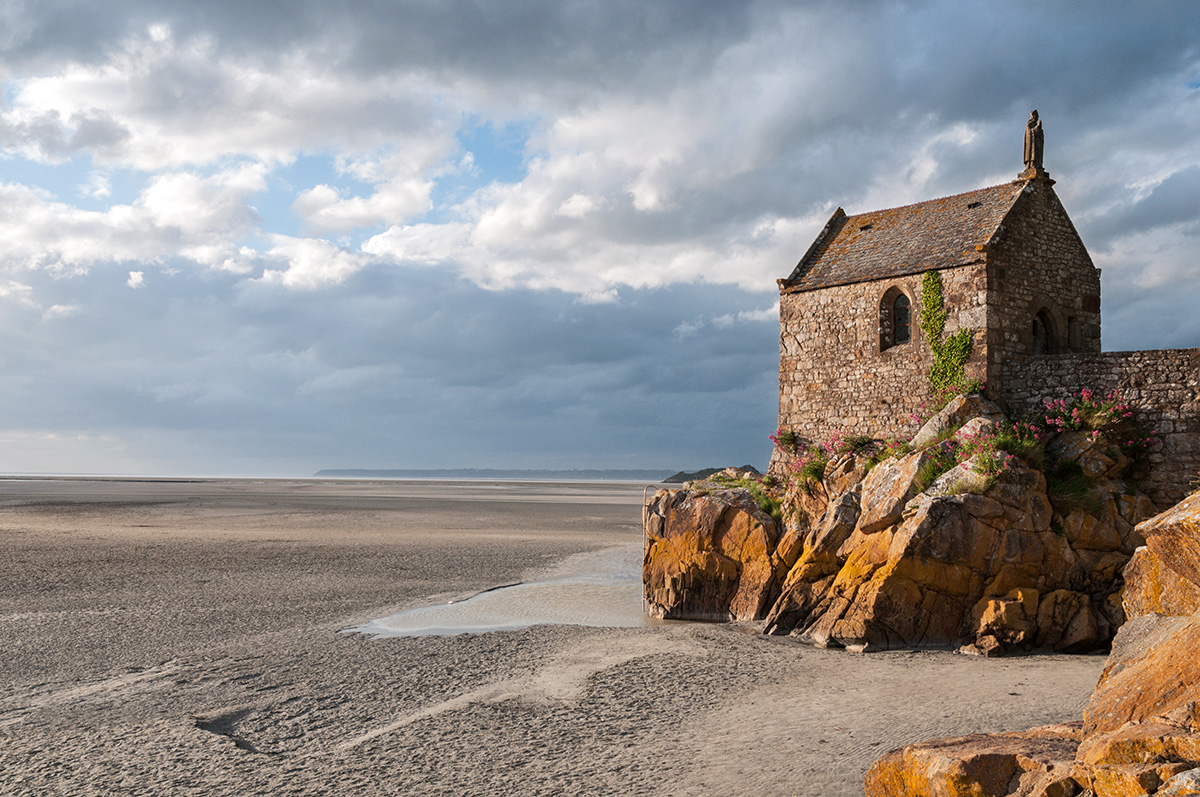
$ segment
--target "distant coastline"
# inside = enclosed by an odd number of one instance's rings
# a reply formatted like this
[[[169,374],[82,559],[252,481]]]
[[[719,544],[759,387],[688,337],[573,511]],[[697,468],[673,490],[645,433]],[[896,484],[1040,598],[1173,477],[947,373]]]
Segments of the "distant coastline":
[[[572,469],[566,470],[544,469],[497,469],[464,468],[460,469],[322,469],[313,475],[318,478],[410,479],[456,479],[473,480],[496,479],[542,481],[640,481],[661,482],[672,475],[671,470],[631,469]]]

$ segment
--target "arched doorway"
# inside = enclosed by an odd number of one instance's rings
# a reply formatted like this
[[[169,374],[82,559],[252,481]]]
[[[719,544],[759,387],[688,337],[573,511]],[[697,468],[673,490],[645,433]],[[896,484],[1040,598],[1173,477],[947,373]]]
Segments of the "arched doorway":
[[[1058,339],[1051,315],[1047,308],[1043,308],[1035,314],[1032,324],[1032,338],[1031,353],[1035,355],[1058,353]]]

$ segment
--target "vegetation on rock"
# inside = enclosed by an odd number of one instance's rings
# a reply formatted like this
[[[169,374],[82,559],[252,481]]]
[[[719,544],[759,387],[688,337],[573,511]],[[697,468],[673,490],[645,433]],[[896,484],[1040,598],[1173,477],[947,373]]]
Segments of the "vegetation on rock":
[[[700,480],[704,479],[728,469],[716,468],[707,468],[692,472],[681,471],[662,480],[662,483],[675,484],[681,484],[685,482]],[[739,470],[752,473],[756,476],[762,476],[752,465],[744,465]]]
[[[777,521],[782,520],[782,511],[780,497],[772,489],[775,480],[763,476],[747,466],[740,470],[731,468],[708,475],[708,482],[724,489],[739,488],[747,490],[761,509]]]

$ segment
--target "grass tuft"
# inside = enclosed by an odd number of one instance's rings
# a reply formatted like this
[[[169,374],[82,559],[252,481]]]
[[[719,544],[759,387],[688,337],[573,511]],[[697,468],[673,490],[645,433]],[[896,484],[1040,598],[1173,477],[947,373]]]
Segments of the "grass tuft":
[[[1083,470],[1077,461],[1065,460],[1058,463],[1053,469],[1046,472],[1047,488],[1048,497],[1055,511],[1064,517],[1079,508],[1090,514],[1099,515],[1103,509],[1101,500],[1095,489],[1095,483]]]

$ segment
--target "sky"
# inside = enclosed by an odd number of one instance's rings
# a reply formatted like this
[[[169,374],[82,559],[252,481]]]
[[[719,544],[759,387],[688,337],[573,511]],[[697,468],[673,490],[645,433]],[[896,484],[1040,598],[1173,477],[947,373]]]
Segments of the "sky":
[[[694,468],[748,463],[766,467],[777,410],[777,288],[838,205],[855,214],[1007,182],[1020,171],[1024,122],[1036,107],[1045,125],[1045,167],[1102,275],[1104,349],[1200,347],[1200,3],[1176,2],[812,2],[672,0],[357,0],[353,2],[0,0],[0,473],[305,476],[323,468]]]

